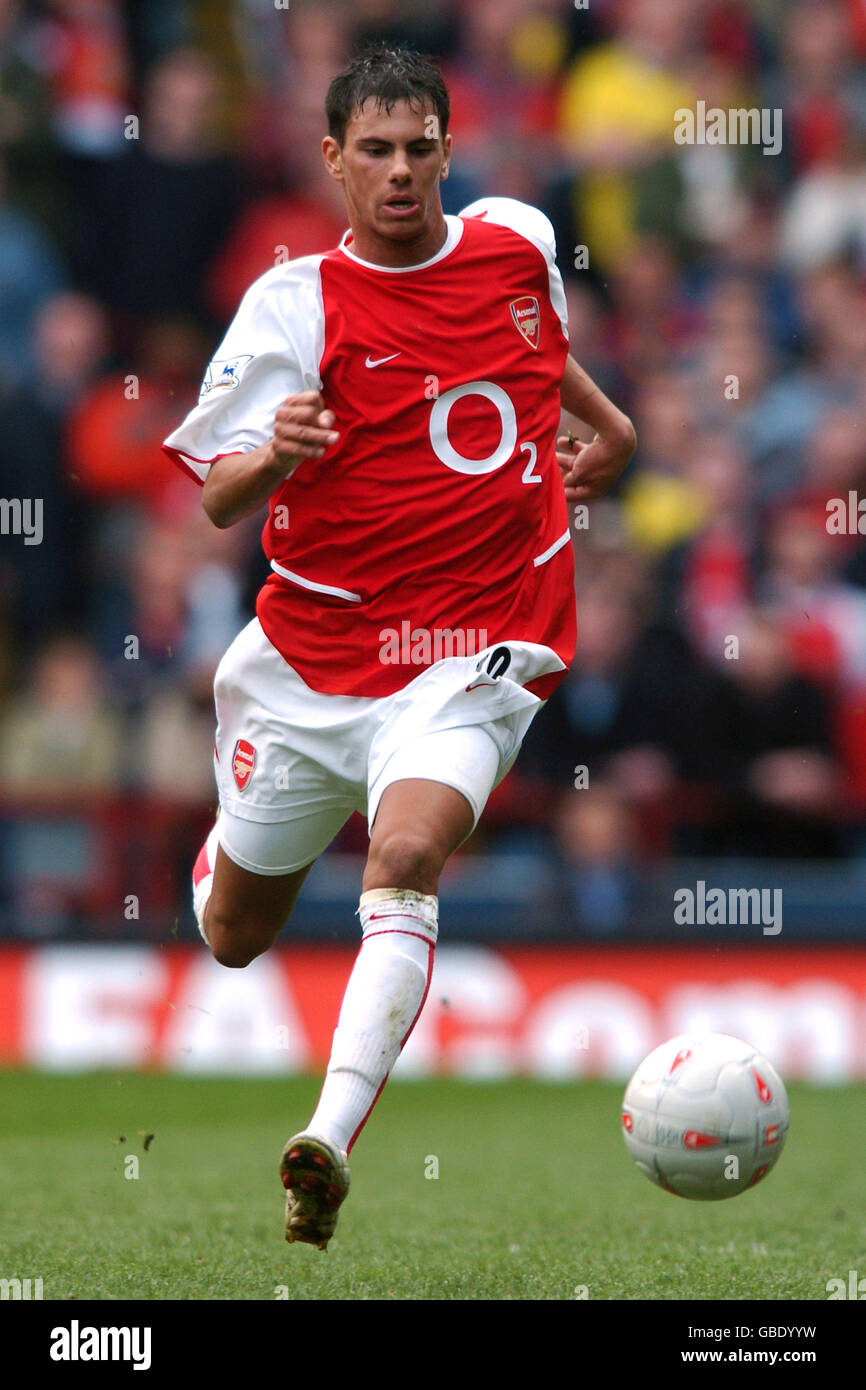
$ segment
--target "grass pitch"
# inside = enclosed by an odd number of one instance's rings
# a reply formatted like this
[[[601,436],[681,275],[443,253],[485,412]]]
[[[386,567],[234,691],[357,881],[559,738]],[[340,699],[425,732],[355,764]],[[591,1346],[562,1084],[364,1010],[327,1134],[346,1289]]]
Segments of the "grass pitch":
[[[619,1133],[620,1086],[597,1083],[398,1081],[388,1086],[352,1156],[352,1190],[327,1253],[284,1243],[278,1161],[285,1139],[307,1122],[319,1090],[319,1080],[217,1080],[123,1073],[64,1076],[0,1072],[0,1277],[43,1278],[45,1299],[238,1299],[565,1300],[569,1299],[827,1299],[827,1280],[866,1270],[866,1174],[862,1160],[866,1087],[790,1087],[792,1129],[777,1168],[759,1187],[729,1201],[706,1204],[682,1201],[654,1187],[632,1166]]]

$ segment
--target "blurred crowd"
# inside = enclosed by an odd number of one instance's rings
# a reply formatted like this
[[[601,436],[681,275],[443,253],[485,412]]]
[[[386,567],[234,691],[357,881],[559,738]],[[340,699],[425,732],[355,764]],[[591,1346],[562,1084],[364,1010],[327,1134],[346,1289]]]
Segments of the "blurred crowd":
[[[639,452],[613,494],[574,521],[580,643],[574,668],[530,734],[516,770],[495,795],[478,843],[495,850],[521,836],[550,844],[585,920],[615,922],[637,864],[671,853],[850,859],[866,851],[866,537],[858,533],[856,502],[866,486],[866,0],[441,0],[290,0],[0,0],[0,498],[44,498],[42,543],[4,534],[0,551],[0,785],[8,802],[138,796],[200,809],[213,803],[211,682],[217,659],[246,620],[262,577],[258,519],[221,533],[202,515],[199,490],[170,464],[158,446],[196,400],[203,369],[247,284],[275,262],[334,246],[346,225],[340,189],[321,170],[326,85],[364,39],[407,40],[438,57],[451,92],[454,160],[442,201],[451,214],[480,195],[512,196],[543,207],[555,226],[574,355],[636,423]],[[708,108],[781,111],[783,143],[776,155],[755,144],[676,144],[674,113],[702,99]],[[844,499],[849,525],[828,526],[830,499]]]

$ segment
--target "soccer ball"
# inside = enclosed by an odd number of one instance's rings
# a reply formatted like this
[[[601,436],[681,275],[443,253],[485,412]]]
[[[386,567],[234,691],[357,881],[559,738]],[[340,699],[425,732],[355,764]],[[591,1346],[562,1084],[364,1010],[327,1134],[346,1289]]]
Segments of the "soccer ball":
[[[638,1067],[627,1086],[622,1105],[622,1128],[626,1145],[637,1166],[652,1181],[678,1196],[707,1201],[729,1198],[760,1182],[779,1159],[788,1128],[789,1108],[784,1084],[773,1066],[749,1044],[724,1034],[687,1034],[673,1038],[650,1053]]]

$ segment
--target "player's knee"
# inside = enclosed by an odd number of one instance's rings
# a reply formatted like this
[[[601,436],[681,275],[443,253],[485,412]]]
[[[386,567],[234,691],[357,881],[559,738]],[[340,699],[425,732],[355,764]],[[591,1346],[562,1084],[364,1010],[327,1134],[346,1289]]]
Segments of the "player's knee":
[[[210,947],[215,960],[221,965],[228,968],[239,969],[246,968],[262,951],[230,941],[226,941]]]
[[[205,930],[209,946],[216,961],[225,967],[237,969],[244,968],[269,947],[271,940],[264,938],[260,930],[252,929],[244,923],[226,921],[216,914],[208,912],[205,919]]]
[[[371,846],[365,883],[374,878],[383,880],[380,886],[411,889],[422,892],[435,892],[442,866],[442,853],[430,839],[408,829],[400,829],[388,833]]]
[[[212,953],[216,962],[227,968],[240,969],[244,968],[252,962],[265,948],[259,947],[254,944],[218,934],[216,940],[212,940],[210,944]]]

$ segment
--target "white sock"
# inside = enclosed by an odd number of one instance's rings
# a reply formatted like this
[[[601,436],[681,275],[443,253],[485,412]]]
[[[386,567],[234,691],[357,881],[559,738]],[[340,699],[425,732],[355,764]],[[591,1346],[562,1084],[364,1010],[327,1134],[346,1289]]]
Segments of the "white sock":
[[[360,915],[363,931],[362,944],[344,995],[325,1081],[309,1131],[322,1136],[347,1153],[359,1134],[420,1013],[429,984],[438,929],[438,898],[409,890],[383,889],[364,893],[360,900]]]
[[[194,865],[192,878],[193,884],[193,899],[194,911],[200,934],[209,946],[203,925],[205,909],[212,890],[214,868],[219,840],[219,821],[218,819],[199,852]]]

